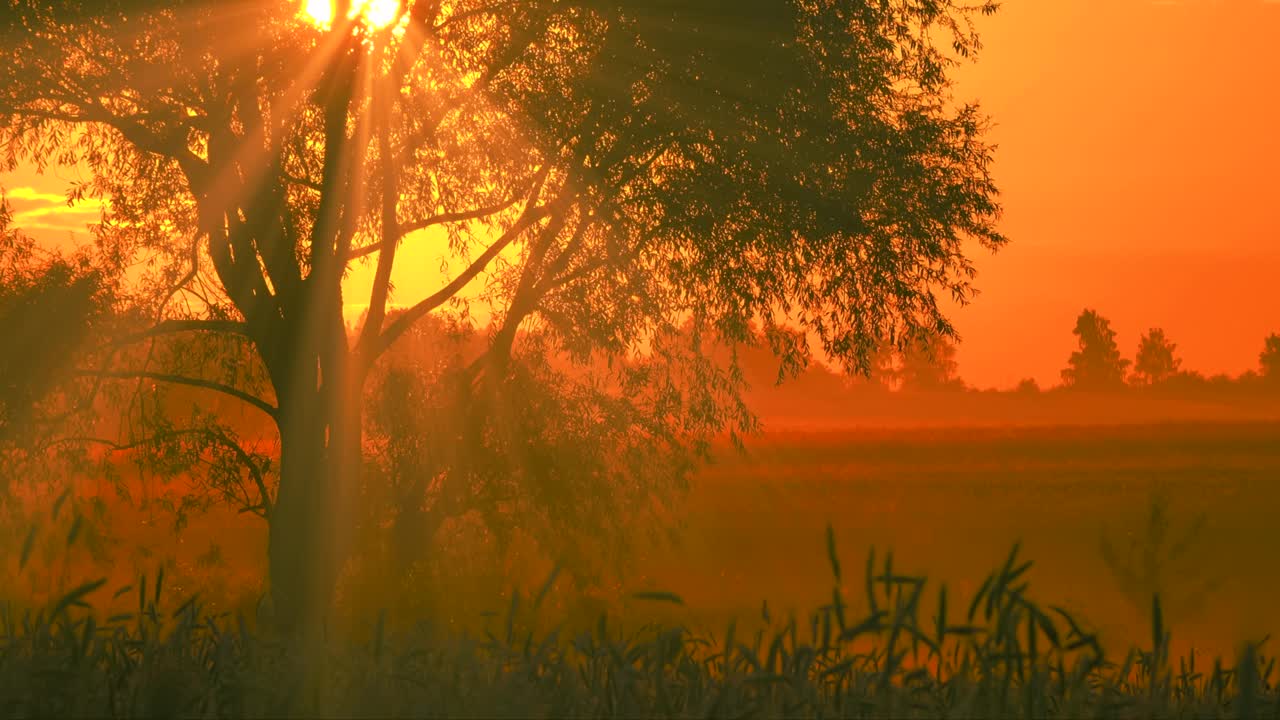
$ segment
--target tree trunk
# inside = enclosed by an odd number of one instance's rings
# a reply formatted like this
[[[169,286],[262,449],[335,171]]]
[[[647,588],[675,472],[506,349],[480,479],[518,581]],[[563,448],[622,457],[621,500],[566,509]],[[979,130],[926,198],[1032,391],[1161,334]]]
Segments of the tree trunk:
[[[344,338],[342,352],[309,356],[314,360],[303,365],[320,371],[313,374],[302,370],[293,387],[301,391],[280,394],[280,427],[281,449],[280,481],[270,524],[268,545],[270,593],[278,628],[291,635],[315,633],[323,628],[330,612],[337,582],[346,559],[352,519],[347,509],[361,469],[361,381],[351,375]],[[327,378],[317,388],[310,379]]]
[[[325,498],[337,480],[329,463],[322,422],[300,418],[295,425],[282,429],[280,480],[270,525],[268,550],[270,590],[275,619],[280,628],[290,634],[321,625],[334,589],[333,572],[327,566],[331,549],[326,546],[329,526],[333,520],[327,511]]]

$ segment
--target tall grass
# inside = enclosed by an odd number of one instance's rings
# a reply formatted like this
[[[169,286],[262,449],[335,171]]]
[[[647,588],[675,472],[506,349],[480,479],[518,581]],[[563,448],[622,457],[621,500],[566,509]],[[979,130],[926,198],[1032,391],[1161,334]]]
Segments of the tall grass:
[[[834,581],[830,600],[805,617],[774,618],[765,605],[760,615],[712,634],[677,623],[655,624],[602,615],[591,630],[575,633],[548,625],[541,606],[555,575],[527,600],[514,592],[505,612],[480,633],[445,633],[427,623],[394,632],[383,614],[360,636],[327,636],[305,652],[275,636],[252,616],[204,613],[196,596],[171,609],[161,607],[164,572],[112,590],[102,580],[81,584],[43,607],[0,611],[0,712],[7,716],[112,717],[230,716],[608,717],[1280,717],[1275,662],[1260,643],[1248,645],[1232,663],[1168,657],[1170,635],[1157,595],[1152,597],[1150,644],[1110,656],[1083,622],[1061,607],[1041,605],[1029,593],[1030,562],[1021,558],[1016,546],[970,599],[953,598],[944,586],[928,593],[926,578],[902,572],[891,553],[870,552],[859,571],[863,593],[845,597],[845,575],[830,528],[827,549]],[[680,611],[681,599],[672,593],[646,592],[633,597]],[[129,599],[130,610],[103,618],[93,607]]]

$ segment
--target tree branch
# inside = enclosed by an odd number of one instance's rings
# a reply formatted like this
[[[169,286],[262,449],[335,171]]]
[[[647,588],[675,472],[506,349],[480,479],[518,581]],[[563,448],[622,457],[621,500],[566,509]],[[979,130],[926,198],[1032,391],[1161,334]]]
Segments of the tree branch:
[[[375,114],[378,120],[377,136],[382,177],[381,200],[381,251],[379,255],[365,321],[358,342],[360,348],[369,347],[381,330],[385,317],[387,300],[390,292],[390,280],[397,248],[404,233],[398,221],[399,176],[391,154],[391,103],[380,95],[375,97]],[[390,94],[391,88],[387,86],[386,91]]]
[[[207,389],[238,399],[262,411],[274,420],[278,420],[278,408],[259,397],[230,386],[213,381],[170,374],[147,371],[112,371],[79,369],[74,372],[77,376],[124,380],[147,379],[163,382]]]
[[[173,319],[164,321],[146,330],[124,336],[112,342],[113,348],[131,344],[164,335],[188,332],[209,332],[233,334],[248,336],[248,327],[246,323],[240,321],[226,320],[202,320],[198,319],[180,320]]]
[[[477,275],[504,249],[517,237],[527,229],[553,212],[548,206],[541,206],[526,211],[514,225],[492,244],[456,278],[443,288],[407,310],[401,315],[379,336],[371,349],[368,360],[371,361],[384,352],[414,323],[450,299]]]
[[[273,505],[262,470],[247,451],[223,432],[210,429],[189,428],[157,434],[127,443],[122,443],[105,438],[90,436],[72,436],[59,439],[55,444],[88,443],[103,445],[113,452],[124,452],[167,440],[180,438],[186,436],[202,436],[211,440],[216,444],[231,451],[250,473],[261,498],[260,505],[252,505],[246,491],[245,496],[245,510],[260,513],[264,519],[270,520]]]
[[[514,205],[523,197],[527,197],[527,193],[519,193],[507,200],[487,206],[466,211],[443,213],[409,223],[401,224],[399,230],[400,234],[404,235],[436,225],[480,219],[502,211]]]
[[[433,226],[479,219],[495,214],[509,208],[517,202],[523,195],[517,195],[508,200],[472,210],[438,214],[416,221],[399,225],[397,232],[398,239],[413,232],[425,229]],[[347,256],[348,261],[358,259],[382,250],[387,245],[387,241],[380,241],[350,251]]]
[[[320,183],[301,177],[297,177],[287,173],[282,173],[281,176],[287,182],[303,187],[319,192],[323,192],[323,188]]]

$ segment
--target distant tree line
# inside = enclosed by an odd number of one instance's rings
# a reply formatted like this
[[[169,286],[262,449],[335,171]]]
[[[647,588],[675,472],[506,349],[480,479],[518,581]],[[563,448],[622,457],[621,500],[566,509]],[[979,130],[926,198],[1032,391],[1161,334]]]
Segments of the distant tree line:
[[[1263,347],[1258,357],[1259,369],[1248,371],[1236,378],[1220,375],[1208,378],[1198,372],[1183,370],[1176,344],[1169,338],[1163,328],[1150,328],[1140,338],[1135,357],[1131,360],[1123,356],[1110,321],[1093,309],[1085,309],[1078,318],[1073,332],[1077,339],[1078,349],[1072,353],[1061,375],[1064,388],[1099,391],[1118,390],[1127,386],[1141,388],[1166,387],[1188,389],[1198,386],[1235,384],[1280,387],[1280,334],[1273,333],[1264,339]]]
[[[1196,371],[1184,369],[1178,346],[1161,327],[1153,327],[1142,333],[1133,357],[1125,357],[1110,321],[1095,309],[1085,308],[1078,317],[1072,332],[1078,342],[1060,375],[1060,389],[1102,392],[1132,389],[1165,389],[1173,391],[1193,391],[1231,388],[1280,389],[1280,333],[1272,333],[1264,339],[1257,367],[1234,377],[1223,374],[1208,376]],[[956,341],[946,337],[923,337],[895,345],[885,344],[873,352],[865,375],[841,377],[823,367],[809,367],[810,385],[816,382],[830,390],[839,384],[851,390],[926,392],[977,390],[965,383],[958,373]],[[769,378],[778,365],[768,354],[757,353],[758,357],[747,354],[745,365],[757,385]],[[1043,390],[1034,378],[1025,378],[1014,388],[1017,393],[1035,393]]]

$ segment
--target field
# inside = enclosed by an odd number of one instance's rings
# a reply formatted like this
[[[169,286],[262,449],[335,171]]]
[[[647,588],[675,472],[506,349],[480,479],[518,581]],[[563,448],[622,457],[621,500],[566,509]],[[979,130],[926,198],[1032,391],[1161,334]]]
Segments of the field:
[[[695,480],[672,543],[648,547],[599,622],[569,614],[567,605],[527,584],[517,596],[451,586],[476,616],[471,635],[437,624],[414,625],[374,612],[302,653],[252,621],[253,596],[261,591],[261,527],[242,518],[233,526],[221,512],[198,517],[175,539],[158,507],[128,516],[114,503],[118,545],[108,582],[50,587],[45,612],[0,607],[0,704],[16,715],[81,716],[237,715],[649,717],[840,716],[885,717],[1264,717],[1277,711],[1274,650],[1264,634],[1280,625],[1280,583],[1273,521],[1280,503],[1280,423],[774,433],[754,440],[742,456],[726,451]],[[65,581],[84,568],[56,560],[95,547],[63,509],[60,530],[43,534],[44,565]],[[948,585],[951,611],[940,614],[939,583]],[[1103,537],[1111,538],[1113,562],[1103,560]],[[574,626],[561,637],[553,629],[568,616]],[[1117,573],[1133,546],[1136,566]],[[874,544],[874,567],[862,562]]]
[[[651,553],[644,568],[654,586],[679,592],[690,606],[710,616],[755,616],[765,598],[776,608],[812,607],[829,595],[830,573],[822,550],[826,523],[833,525],[845,561],[859,568],[870,547],[894,550],[896,565],[948,583],[966,597],[1018,540],[1027,557],[1037,561],[1030,577],[1033,596],[1077,610],[1097,626],[1105,643],[1119,648],[1149,636],[1147,588],[1161,589],[1174,630],[1174,649],[1229,654],[1280,626],[1280,423],[909,430],[771,434],[749,444],[745,456],[726,452],[694,482],[677,550]],[[1099,550],[1104,533],[1122,557],[1136,541],[1135,598],[1129,599]],[[1167,530],[1161,545],[1148,526],[1153,499],[1166,503]],[[1152,546],[1156,580],[1141,583],[1145,546]],[[1203,513],[1203,527],[1177,551],[1173,550]]]
[[[764,600],[777,611],[804,613],[829,599],[831,576],[824,548],[829,523],[848,566],[861,568],[873,546],[880,560],[892,549],[896,567],[941,581],[966,598],[1018,541],[1023,555],[1036,563],[1029,577],[1034,597],[1081,612],[1109,646],[1124,647],[1148,638],[1150,592],[1160,591],[1174,632],[1174,650],[1234,655],[1241,645],[1280,628],[1280,439],[1280,423],[1185,423],[1141,426],[911,429],[771,433],[749,440],[744,454],[722,446],[714,463],[696,476],[668,541],[639,547],[639,563],[626,567],[619,595],[638,590],[670,591],[685,599],[684,616],[708,627],[759,616]],[[187,527],[174,536],[172,514],[153,503],[143,509],[121,503],[108,489],[87,486],[75,512],[91,513],[83,495],[105,499],[108,538],[94,567],[65,567],[62,559],[71,510],[42,532],[27,569],[4,593],[11,597],[52,597],[78,576],[105,575],[117,587],[164,566],[169,577],[164,593],[172,605],[197,591],[210,612],[250,608],[263,593],[265,528],[259,519],[218,510],[192,514]],[[507,587],[537,585],[546,569],[541,564],[519,577],[501,575],[514,569],[458,568],[443,600],[454,623],[504,606]],[[1127,582],[1106,563],[1100,546],[1108,537],[1117,558],[1135,560]],[[355,603],[359,612],[376,613],[386,590]],[[1164,506],[1163,538],[1150,520],[1153,501]],[[844,584],[859,613],[859,575]],[[23,533],[12,532],[8,540],[15,552]],[[90,541],[85,530],[76,545]]]

